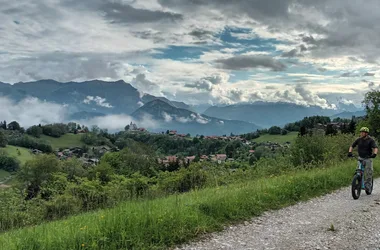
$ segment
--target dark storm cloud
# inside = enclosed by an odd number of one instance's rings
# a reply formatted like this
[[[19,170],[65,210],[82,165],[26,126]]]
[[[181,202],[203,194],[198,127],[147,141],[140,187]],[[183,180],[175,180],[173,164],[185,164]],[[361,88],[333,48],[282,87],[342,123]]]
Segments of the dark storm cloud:
[[[239,55],[224,59],[219,59],[215,61],[221,68],[233,70],[243,70],[255,68],[266,68],[270,69],[274,71],[282,71],[286,69],[286,65],[279,61],[267,56],[245,55]]]

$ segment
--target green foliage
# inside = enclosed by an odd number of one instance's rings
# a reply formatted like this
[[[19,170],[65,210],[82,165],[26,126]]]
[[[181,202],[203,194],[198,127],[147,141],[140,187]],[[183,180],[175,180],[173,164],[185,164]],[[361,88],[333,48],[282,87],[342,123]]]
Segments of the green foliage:
[[[300,131],[301,127],[304,127],[307,131],[307,129],[311,129],[315,127],[318,123],[325,125],[329,123],[331,123],[331,119],[329,117],[325,116],[313,116],[309,117],[306,117],[300,121],[299,121],[285,125],[284,129],[288,130],[289,131]]]
[[[8,141],[3,131],[0,129],[0,147],[6,147],[6,146],[8,143]]]
[[[20,165],[19,161],[13,157],[9,156],[4,153],[3,154],[0,150],[0,169],[4,170],[8,172],[15,172],[19,169]]]
[[[27,135],[21,135],[21,136],[9,138],[9,145],[17,146],[22,147],[28,148],[37,149],[43,152],[47,153],[51,153],[53,150],[51,146],[51,145],[46,142],[41,140],[35,139]]]
[[[43,131],[42,127],[38,126],[33,126],[29,127],[26,131],[26,133],[34,137],[39,138],[40,138],[43,133]]]
[[[378,90],[372,90],[374,91],[367,92],[363,101],[363,105],[364,104],[366,109],[367,117],[366,121],[370,130],[370,134],[378,138],[380,137],[380,91]]]
[[[75,181],[83,177],[87,177],[89,173],[88,172],[83,166],[82,162],[79,159],[75,158],[71,158],[71,159],[63,161],[62,164],[62,172],[66,174],[69,181]]]
[[[68,125],[60,123],[56,123],[54,124],[50,124],[42,126],[42,128],[43,134],[49,136],[53,137],[58,138],[65,134],[69,132],[69,128]]]
[[[10,130],[15,130],[20,131],[21,129],[21,127],[19,123],[15,121],[12,121],[12,122],[8,124],[7,129]]]
[[[101,162],[107,163],[114,169],[117,174],[128,176],[131,176],[133,173],[138,172],[145,176],[152,176],[156,175],[156,170],[160,168],[153,153],[152,155],[148,150],[146,151],[142,149],[147,147],[146,146],[139,149],[138,147],[134,148],[126,148],[118,152],[111,153],[107,153],[101,158]]]
[[[188,169],[182,168],[175,172],[161,172],[158,179],[158,183],[161,190],[165,191],[167,193],[183,192],[187,192],[193,189],[197,189],[201,188],[205,186],[208,179],[207,171],[203,170],[200,164],[192,164]]]
[[[31,199],[37,196],[42,186],[53,179],[53,173],[60,171],[60,163],[58,159],[53,155],[37,155],[36,158],[27,162],[21,167],[17,177],[21,182],[25,183],[26,187],[27,194],[26,198]]]
[[[312,136],[306,135],[302,137],[298,137],[294,143],[291,148],[291,156],[294,166],[299,166],[306,167],[311,165],[309,164],[316,164],[328,161],[337,161],[341,160],[345,158],[349,147],[356,138],[351,135],[345,135],[341,134],[333,137],[329,136],[315,135]]]
[[[325,135],[336,135],[338,132],[336,128],[331,124],[328,124],[326,128]]]

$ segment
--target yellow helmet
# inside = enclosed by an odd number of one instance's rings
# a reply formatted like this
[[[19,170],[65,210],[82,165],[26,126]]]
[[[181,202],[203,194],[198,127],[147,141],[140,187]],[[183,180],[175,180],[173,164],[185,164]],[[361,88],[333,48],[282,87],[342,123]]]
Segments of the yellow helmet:
[[[362,127],[360,130],[360,132],[364,132],[369,133],[369,128],[365,127]]]

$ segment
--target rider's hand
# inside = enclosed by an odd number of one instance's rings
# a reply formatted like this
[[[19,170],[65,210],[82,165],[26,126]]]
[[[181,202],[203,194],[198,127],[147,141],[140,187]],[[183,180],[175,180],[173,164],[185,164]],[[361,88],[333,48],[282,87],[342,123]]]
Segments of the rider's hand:
[[[375,158],[377,155],[378,154],[373,154],[372,153],[371,158]]]
[[[349,152],[348,155],[348,157],[353,157],[353,156],[352,152]]]

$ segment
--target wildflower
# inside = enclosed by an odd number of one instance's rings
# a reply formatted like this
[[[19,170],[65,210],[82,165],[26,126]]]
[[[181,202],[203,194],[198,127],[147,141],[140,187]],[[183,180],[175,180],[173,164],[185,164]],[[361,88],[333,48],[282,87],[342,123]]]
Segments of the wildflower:
[[[82,247],[86,246],[84,245],[86,244],[81,244]]]

